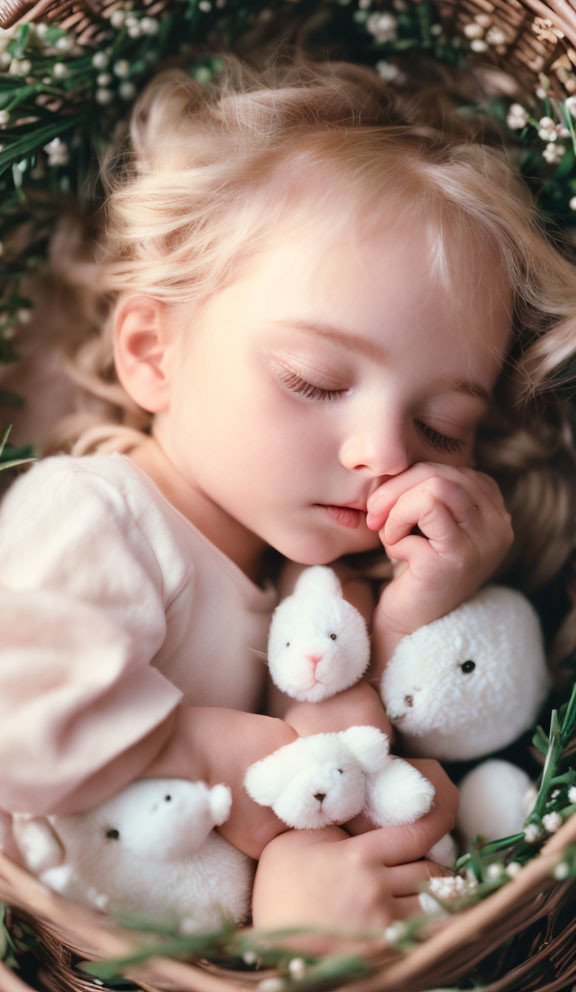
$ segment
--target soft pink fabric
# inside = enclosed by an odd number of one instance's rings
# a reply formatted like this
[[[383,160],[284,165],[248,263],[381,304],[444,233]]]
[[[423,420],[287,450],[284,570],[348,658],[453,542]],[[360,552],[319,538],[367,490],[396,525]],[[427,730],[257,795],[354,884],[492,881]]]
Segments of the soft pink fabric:
[[[257,587],[164,499],[152,482],[124,456],[116,454],[73,459],[65,455],[41,461],[13,485],[0,507],[0,794],[0,808],[40,815],[65,808],[67,797],[80,791],[86,807],[106,797],[143,771],[164,743],[173,711],[179,702],[251,710],[257,705],[265,668],[255,652],[263,651],[276,593]]]

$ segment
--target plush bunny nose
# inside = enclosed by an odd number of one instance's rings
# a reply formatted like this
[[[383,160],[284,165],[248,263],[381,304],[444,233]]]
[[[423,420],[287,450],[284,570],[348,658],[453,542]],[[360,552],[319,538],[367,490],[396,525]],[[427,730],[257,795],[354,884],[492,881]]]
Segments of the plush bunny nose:
[[[327,795],[323,793],[316,793],[318,794],[314,794],[314,798],[321,804]]]
[[[405,695],[404,700],[405,705],[409,708],[412,708],[414,704],[414,699],[412,695]]]
[[[314,670],[317,665],[322,659],[322,655],[318,654],[310,654],[306,656],[308,660],[312,663]]]

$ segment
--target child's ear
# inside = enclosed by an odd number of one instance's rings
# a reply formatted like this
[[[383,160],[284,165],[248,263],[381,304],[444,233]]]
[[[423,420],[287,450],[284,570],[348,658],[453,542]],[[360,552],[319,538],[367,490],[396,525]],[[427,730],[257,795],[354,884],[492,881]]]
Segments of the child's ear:
[[[170,366],[169,357],[173,336],[169,333],[167,309],[160,301],[144,296],[128,297],[122,304],[116,316],[115,335],[115,364],[119,380],[130,397],[143,409],[153,413],[158,413],[165,409],[169,399],[170,379],[169,370]]]

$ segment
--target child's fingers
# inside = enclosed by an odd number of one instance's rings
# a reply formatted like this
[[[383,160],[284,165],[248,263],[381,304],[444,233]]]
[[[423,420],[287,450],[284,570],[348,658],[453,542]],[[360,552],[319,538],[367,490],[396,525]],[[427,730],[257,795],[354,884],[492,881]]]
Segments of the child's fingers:
[[[481,507],[491,503],[501,514],[506,512],[502,495],[498,486],[489,476],[472,469],[436,463],[418,463],[406,471],[384,483],[368,500],[367,526],[373,530],[381,530],[392,508],[403,494],[423,483],[434,479],[452,483],[467,491],[471,499]]]
[[[420,900],[419,895],[409,895],[411,896],[399,897],[394,900],[394,915],[396,919],[406,919],[414,915],[421,915],[424,913]]]
[[[453,828],[455,816],[451,805],[436,805],[430,812],[413,823],[390,827],[376,828],[361,835],[351,837],[349,843],[357,847],[360,855],[376,864],[384,864],[389,867],[400,865],[423,858],[439,839]]]
[[[397,542],[410,535],[414,527],[418,526],[424,536],[441,551],[443,547],[458,545],[464,540],[469,543],[466,535],[479,529],[480,517],[480,510],[478,505],[462,487],[448,480],[432,479],[402,495],[392,508],[380,535],[386,548],[393,547]]]
[[[390,893],[396,897],[401,897],[418,894],[422,885],[434,877],[446,877],[454,874],[451,870],[427,859],[387,868],[387,880]]]

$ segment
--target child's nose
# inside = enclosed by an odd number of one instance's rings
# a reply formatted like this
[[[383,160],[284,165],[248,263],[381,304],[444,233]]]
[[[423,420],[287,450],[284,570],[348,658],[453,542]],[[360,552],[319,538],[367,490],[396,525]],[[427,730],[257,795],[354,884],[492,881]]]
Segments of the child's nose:
[[[412,462],[405,430],[391,426],[382,428],[380,427],[363,429],[349,436],[340,447],[340,462],[347,469],[361,472],[372,477],[394,476],[408,468]]]

